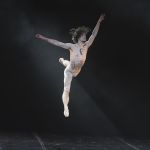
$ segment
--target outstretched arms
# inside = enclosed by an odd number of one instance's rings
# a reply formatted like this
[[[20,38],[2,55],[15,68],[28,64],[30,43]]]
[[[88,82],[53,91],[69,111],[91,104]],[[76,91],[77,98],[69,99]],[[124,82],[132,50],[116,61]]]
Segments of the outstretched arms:
[[[103,14],[102,14],[99,19],[91,35],[86,43],[88,47],[90,47],[94,40],[97,35],[97,34],[99,30],[100,24],[104,19],[105,15]]]
[[[71,47],[71,43],[65,43],[52,39],[51,39],[39,34],[36,34],[35,37],[43,40],[48,42],[48,43],[52,44],[56,46],[58,46],[65,49],[70,49]]]

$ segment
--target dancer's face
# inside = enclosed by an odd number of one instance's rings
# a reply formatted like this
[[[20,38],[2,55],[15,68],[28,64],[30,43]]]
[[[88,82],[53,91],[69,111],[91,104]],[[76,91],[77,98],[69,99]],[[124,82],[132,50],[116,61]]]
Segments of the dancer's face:
[[[78,41],[82,42],[86,42],[86,34],[84,33],[79,37]]]

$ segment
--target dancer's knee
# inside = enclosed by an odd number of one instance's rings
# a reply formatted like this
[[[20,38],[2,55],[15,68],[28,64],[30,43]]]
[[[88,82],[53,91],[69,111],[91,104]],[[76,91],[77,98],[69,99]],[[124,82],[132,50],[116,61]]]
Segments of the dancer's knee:
[[[64,87],[66,87],[66,89],[69,88],[72,80],[73,75],[72,74],[69,69],[65,69],[64,74]]]
[[[71,93],[70,92],[70,87],[64,87],[64,92],[67,94]]]
[[[69,91],[64,90],[63,94],[62,95],[62,99],[64,104],[68,104],[69,100]]]

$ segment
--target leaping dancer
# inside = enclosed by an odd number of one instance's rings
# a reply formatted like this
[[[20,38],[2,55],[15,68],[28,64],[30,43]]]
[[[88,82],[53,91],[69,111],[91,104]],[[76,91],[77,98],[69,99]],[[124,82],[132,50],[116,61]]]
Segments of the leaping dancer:
[[[62,95],[62,99],[64,107],[64,115],[65,117],[69,117],[69,111],[68,107],[69,99],[70,88],[72,79],[77,76],[80,72],[85,62],[88,50],[88,49],[92,44],[98,32],[100,25],[100,24],[104,19],[105,14],[102,14],[99,19],[91,35],[87,41],[86,39],[86,35],[90,30],[89,28],[84,26],[76,28],[74,28],[70,30],[70,34],[72,35],[72,39],[74,43],[64,43],[57,40],[51,39],[39,34],[36,34],[36,38],[38,38],[48,42],[49,43],[62,48],[67,49],[69,50],[70,54],[70,61],[66,60],[63,58],[59,58],[59,62],[64,66],[65,66],[64,73],[64,90]]]

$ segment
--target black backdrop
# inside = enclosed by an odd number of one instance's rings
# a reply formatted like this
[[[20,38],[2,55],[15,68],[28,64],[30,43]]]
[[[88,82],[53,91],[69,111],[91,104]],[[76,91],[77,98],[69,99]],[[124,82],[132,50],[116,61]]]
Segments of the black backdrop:
[[[0,1],[0,24],[1,76],[1,80],[0,84],[1,88],[0,111],[0,131],[47,131],[55,133],[74,133],[107,136],[118,135],[140,137],[148,137],[150,134],[149,125],[150,127],[150,118],[149,79],[149,66],[150,62],[149,58],[150,24],[150,2],[147,0],[97,0],[90,1],[68,0],[57,1],[43,0],[38,1],[34,0],[6,0]],[[70,100],[70,117],[66,119],[63,115],[63,107],[61,98],[63,87],[63,72],[64,68],[58,61],[59,57],[69,58],[69,51],[50,45],[48,43],[35,39],[35,34],[40,33],[63,42],[71,42],[71,38],[68,32],[70,28],[85,25],[93,29],[101,13],[106,13],[105,21],[101,25],[100,30],[93,44],[89,50],[86,63],[78,77],[73,80],[71,89]]]

